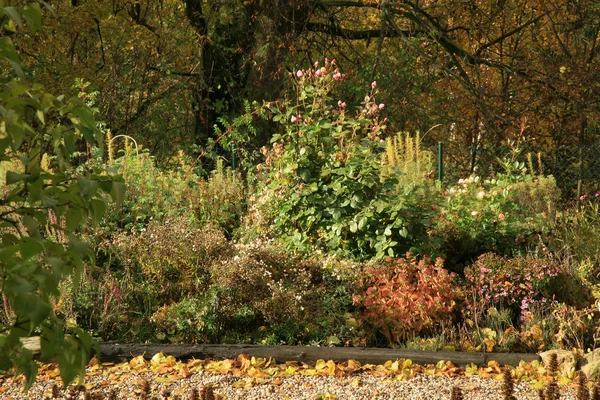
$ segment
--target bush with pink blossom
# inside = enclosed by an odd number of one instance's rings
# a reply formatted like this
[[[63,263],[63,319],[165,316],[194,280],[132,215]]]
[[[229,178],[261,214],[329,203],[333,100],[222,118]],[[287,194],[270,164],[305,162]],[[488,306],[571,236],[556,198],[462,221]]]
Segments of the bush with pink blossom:
[[[435,211],[431,204],[436,195],[429,192],[430,188],[417,185],[398,185],[398,174],[383,174],[381,156],[385,149],[386,119],[383,115],[385,105],[376,101],[378,93],[377,84],[373,82],[361,104],[351,105],[333,95],[345,76],[337,69],[335,61],[326,60],[324,64],[315,63],[314,67],[291,73],[290,77],[296,89],[296,97],[271,108],[273,121],[281,123],[281,132],[273,136],[271,149],[264,149],[265,161],[259,168],[265,189],[262,194],[271,216],[271,229],[293,250],[309,251],[315,247],[357,259],[399,255],[409,250],[429,252],[430,238],[428,234]]]
[[[545,303],[553,295],[550,291],[551,282],[563,272],[559,265],[552,260],[528,256],[520,256],[512,258],[508,258],[492,253],[487,253],[480,256],[474,264],[464,270],[468,294],[465,300],[468,310],[484,309],[492,307],[510,309],[514,311],[517,316],[527,311],[532,303],[539,302]]]

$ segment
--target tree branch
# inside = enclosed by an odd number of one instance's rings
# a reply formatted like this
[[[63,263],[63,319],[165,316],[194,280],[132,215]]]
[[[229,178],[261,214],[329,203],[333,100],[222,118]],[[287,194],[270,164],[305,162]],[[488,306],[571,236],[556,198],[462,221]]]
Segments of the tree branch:
[[[356,30],[343,28],[329,24],[308,22],[306,26],[307,31],[326,33],[335,36],[340,36],[352,40],[357,40],[384,37],[390,38],[397,37],[408,37],[427,34],[423,31],[413,30],[395,30],[388,29],[384,30],[380,29],[366,30]]]
[[[548,13],[544,13],[514,29],[483,45],[478,48],[475,53],[476,56],[480,56],[481,53],[488,48],[503,41],[513,35],[521,31],[530,25],[538,21],[544,17]]]

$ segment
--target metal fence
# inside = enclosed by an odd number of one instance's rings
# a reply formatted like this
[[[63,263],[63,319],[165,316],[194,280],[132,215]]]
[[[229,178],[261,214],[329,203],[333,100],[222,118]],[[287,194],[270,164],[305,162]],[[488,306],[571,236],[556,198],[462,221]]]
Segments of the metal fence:
[[[555,179],[564,201],[576,200],[584,195],[597,193],[600,189],[600,144],[574,145],[552,147],[522,146],[518,151],[507,146],[482,146],[475,148],[464,147],[460,148],[454,147],[441,143],[428,149],[437,156],[436,174],[445,185],[452,185],[460,178],[467,177],[473,173],[486,178],[503,171],[503,160],[522,163],[530,173],[541,175],[552,175]]]

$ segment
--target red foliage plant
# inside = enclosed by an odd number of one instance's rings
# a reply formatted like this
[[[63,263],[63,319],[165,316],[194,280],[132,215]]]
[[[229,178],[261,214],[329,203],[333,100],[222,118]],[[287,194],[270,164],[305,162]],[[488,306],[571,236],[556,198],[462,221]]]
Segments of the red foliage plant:
[[[439,257],[433,264],[429,257],[418,260],[409,252],[405,258],[387,258],[374,265],[366,266],[362,280],[363,286],[366,290],[360,295],[354,296],[354,303],[362,307],[362,318],[373,325],[380,329],[390,342],[395,342],[422,334],[432,334],[445,323],[451,323],[455,304],[455,296],[456,288],[454,284],[455,274],[450,272],[443,268],[443,260]]]

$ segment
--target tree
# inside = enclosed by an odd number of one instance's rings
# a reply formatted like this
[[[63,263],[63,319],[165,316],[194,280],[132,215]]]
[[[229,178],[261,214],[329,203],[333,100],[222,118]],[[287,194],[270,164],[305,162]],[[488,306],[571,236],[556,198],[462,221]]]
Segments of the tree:
[[[102,150],[103,131],[99,130],[92,111],[79,97],[68,99],[48,93],[43,86],[28,79],[21,66],[21,61],[10,37],[15,32],[29,32],[33,34],[41,28],[42,12],[40,4],[33,3],[21,8],[9,6],[0,8],[0,64],[6,73],[0,76],[0,168],[2,175],[0,206],[0,291],[4,304],[4,318],[0,319],[0,372],[15,367],[26,376],[26,388],[34,382],[38,370],[31,351],[23,347],[21,339],[34,334],[41,337],[41,357],[57,359],[65,386],[84,370],[92,350],[92,337],[77,327],[68,326],[53,313],[53,302],[59,295],[59,283],[68,277],[78,280],[84,264],[91,254],[86,244],[77,237],[78,228],[84,224],[95,223],[103,216],[107,200],[103,193],[109,193],[116,202],[123,197],[124,185],[97,165],[79,163],[79,151],[97,145],[96,151]]]

